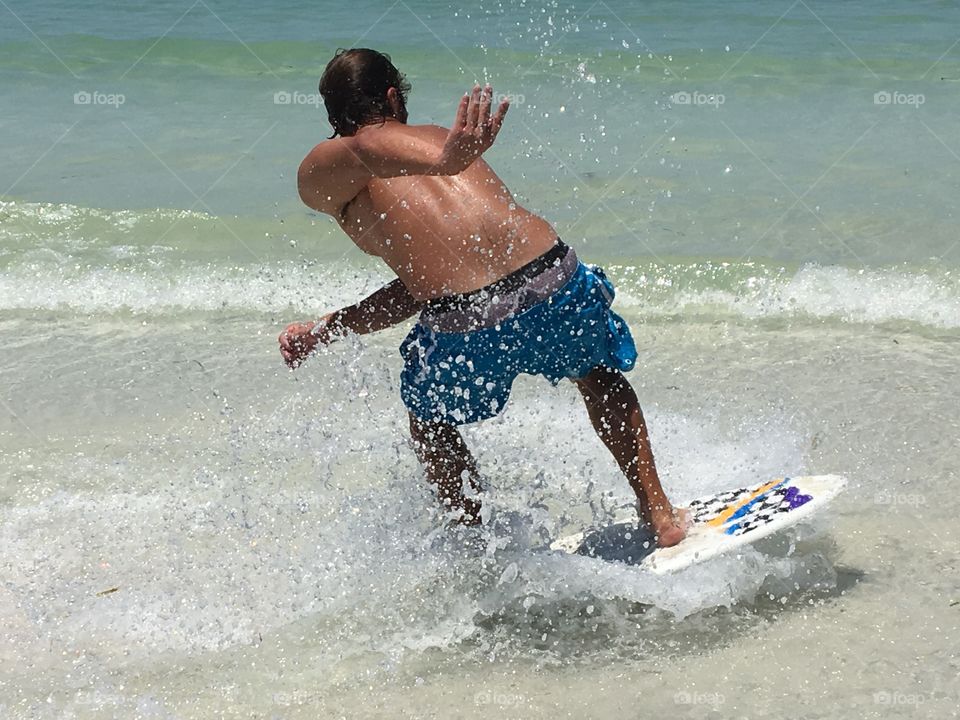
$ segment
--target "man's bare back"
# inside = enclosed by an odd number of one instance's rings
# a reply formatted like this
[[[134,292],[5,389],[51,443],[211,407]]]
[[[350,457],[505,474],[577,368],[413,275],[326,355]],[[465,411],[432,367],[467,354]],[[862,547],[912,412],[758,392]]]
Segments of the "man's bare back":
[[[419,300],[471,291],[487,285],[512,272],[545,252],[556,242],[557,234],[548,222],[517,205],[508,189],[481,157],[458,175],[398,177],[371,180],[343,209],[337,219],[343,229],[364,252],[381,257],[400,278],[413,296]],[[409,126],[390,119],[381,125],[364,126],[357,134],[358,138],[374,133],[389,137],[388,142],[410,142],[433,145],[439,153],[450,131],[434,125]]]

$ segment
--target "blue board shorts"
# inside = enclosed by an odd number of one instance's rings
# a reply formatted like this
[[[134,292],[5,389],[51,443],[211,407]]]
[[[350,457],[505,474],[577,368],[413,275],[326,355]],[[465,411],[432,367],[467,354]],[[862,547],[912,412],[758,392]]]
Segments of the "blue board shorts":
[[[419,320],[399,347],[405,362],[401,379],[401,397],[409,412],[422,420],[461,425],[493,417],[502,411],[508,400],[514,379],[521,373],[544,376],[555,386],[563,378],[581,379],[597,366],[626,371],[634,367],[638,353],[626,322],[611,309],[615,288],[599,267],[581,264],[572,249],[559,241],[552,250],[502,280],[474,292],[427,302]]]

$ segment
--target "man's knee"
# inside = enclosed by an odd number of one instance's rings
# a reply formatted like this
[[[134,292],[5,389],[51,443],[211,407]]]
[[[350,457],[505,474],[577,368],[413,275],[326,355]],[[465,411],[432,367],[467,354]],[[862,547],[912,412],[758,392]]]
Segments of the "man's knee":
[[[593,369],[581,378],[574,380],[574,382],[582,394],[587,397],[598,397],[620,388],[627,382],[620,370],[599,366]]]
[[[411,436],[415,444],[421,451],[442,450],[458,445],[460,438],[459,432],[455,426],[442,422],[424,420],[412,414],[409,415]]]

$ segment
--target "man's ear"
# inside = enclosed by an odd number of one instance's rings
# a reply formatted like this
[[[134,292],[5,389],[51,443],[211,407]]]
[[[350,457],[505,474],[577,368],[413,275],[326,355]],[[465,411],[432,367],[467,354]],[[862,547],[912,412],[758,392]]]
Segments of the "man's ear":
[[[407,112],[403,100],[398,91],[395,87],[389,87],[386,94],[387,101],[394,117],[404,123],[407,121]]]

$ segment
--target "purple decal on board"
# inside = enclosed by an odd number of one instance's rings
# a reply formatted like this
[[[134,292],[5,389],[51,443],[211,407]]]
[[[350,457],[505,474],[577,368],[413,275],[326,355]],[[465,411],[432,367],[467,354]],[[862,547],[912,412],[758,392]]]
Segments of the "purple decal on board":
[[[804,495],[800,494],[798,488],[794,486],[790,486],[787,490],[784,498],[789,505],[790,509],[795,509],[812,500],[812,495]]]

